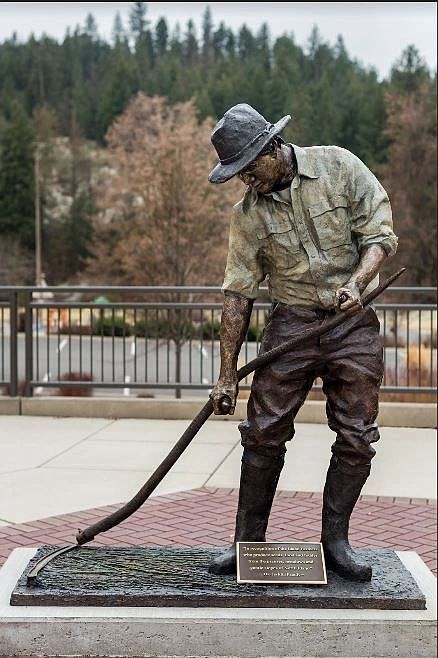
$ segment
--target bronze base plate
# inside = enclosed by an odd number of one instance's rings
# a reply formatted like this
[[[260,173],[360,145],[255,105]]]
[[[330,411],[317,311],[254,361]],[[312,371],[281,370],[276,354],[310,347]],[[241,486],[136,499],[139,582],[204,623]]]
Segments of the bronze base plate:
[[[56,547],[45,546],[39,549],[27,566],[11,594],[11,605],[42,606],[153,606],[208,607],[276,607],[293,608],[402,609],[425,610],[425,598],[410,573],[393,551],[385,549],[357,551],[373,565],[373,577],[370,583],[349,582],[328,570],[328,585],[238,584],[235,576],[216,576],[208,572],[209,562],[224,549],[210,548],[155,548],[81,547],[57,557],[40,572],[33,587],[27,585],[27,571],[42,557]]]

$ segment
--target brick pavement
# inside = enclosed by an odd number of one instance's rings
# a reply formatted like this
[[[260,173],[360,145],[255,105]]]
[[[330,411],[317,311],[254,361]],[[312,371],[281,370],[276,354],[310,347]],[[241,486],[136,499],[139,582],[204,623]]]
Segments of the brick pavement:
[[[227,489],[203,488],[152,498],[130,518],[119,526],[97,538],[92,545],[145,546],[179,545],[184,546],[225,546],[232,542],[238,489]],[[352,545],[358,548],[374,547],[416,551],[435,574],[437,570],[436,553],[436,504],[433,500],[362,496],[352,515],[350,536]],[[116,509],[118,505],[113,505],[44,519],[28,523],[0,527],[0,566],[14,548],[22,546],[38,546],[42,544],[63,545],[74,543],[77,528],[84,528]],[[321,494],[301,492],[279,492],[275,499],[268,531],[268,539],[272,541],[319,541],[321,506]]]

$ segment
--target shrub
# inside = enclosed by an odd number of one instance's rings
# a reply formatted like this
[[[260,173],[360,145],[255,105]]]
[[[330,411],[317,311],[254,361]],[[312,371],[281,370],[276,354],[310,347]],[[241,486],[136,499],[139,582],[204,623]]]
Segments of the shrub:
[[[25,395],[26,381],[22,379],[18,381],[17,386],[17,396],[21,397]],[[2,387],[0,387],[0,395],[5,396],[9,396],[11,395],[10,388],[10,384],[7,384]]]
[[[72,324],[71,326],[67,325],[63,326],[59,328],[59,333],[63,335],[90,335],[90,326],[86,325]],[[92,331],[94,333],[96,333],[95,326],[94,324]],[[58,331],[54,332],[58,334]],[[100,336],[100,331],[99,334]]]
[[[54,394],[60,396],[83,397],[87,397],[92,396],[93,392],[91,387],[70,387],[66,386],[64,387],[60,387],[56,389]],[[92,382],[93,378],[90,373],[69,371],[61,375],[60,381],[73,382],[81,381],[86,382]]]
[[[132,330],[134,335],[138,337],[144,337],[163,338],[168,336],[169,330],[167,322],[162,318],[158,317],[159,318],[148,319],[142,318],[136,322]]]
[[[133,327],[120,316],[109,317],[105,316],[97,319],[93,322],[93,334],[108,336],[131,336]]]
[[[214,320],[212,321],[207,321],[202,324],[199,330],[200,337],[205,340],[211,340],[212,338],[215,340],[219,340],[220,322],[219,320]]]
[[[263,330],[263,328],[259,326],[253,325],[248,326],[247,339],[249,342],[253,342],[260,341],[262,336]]]

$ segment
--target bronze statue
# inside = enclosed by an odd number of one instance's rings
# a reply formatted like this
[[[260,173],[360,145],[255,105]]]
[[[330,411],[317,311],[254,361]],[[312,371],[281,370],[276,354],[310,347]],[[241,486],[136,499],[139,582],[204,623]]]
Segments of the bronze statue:
[[[286,442],[294,438],[294,418],[317,377],[321,377],[327,401],[328,425],[336,434],[323,494],[322,537],[327,566],[346,578],[359,581],[371,580],[372,568],[361,561],[348,544],[349,518],[370,472],[370,464],[375,451],[371,444],[380,439],[377,426],[378,394],[383,374],[383,358],[378,319],[372,307],[362,308],[360,295],[377,287],[379,267],[398,247],[392,228],[391,207],[385,190],[364,163],[349,151],[335,146],[300,147],[286,142],[279,135],[291,117],[287,115],[272,125],[250,105],[240,104],[229,109],[213,130],[212,141],[220,160],[208,177],[211,183],[224,183],[237,174],[246,187],[243,199],[233,208],[227,265],[223,287],[224,300],[220,333],[221,365],[219,379],[210,395],[215,414],[234,413],[238,390],[237,361],[260,283],[266,279],[273,304],[261,344],[261,354],[272,349],[312,324],[322,324],[340,310],[349,310],[349,317],[337,327],[255,371],[245,421],[239,424],[243,449],[235,541],[264,541],[271,507],[284,461]],[[209,566],[214,574],[234,573],[236,566],[235,543]],[[221,404],[228,400],[228,409]]]
[[[384,189],[365,165],[350,152],[335,146],[301,147],[284,143],[279,134],[290,119],[289,114],[273,125],[246,103],[231,108],[213,130],[212,141],[221,160],[208,177],[212,183],[221,183],[238,174],[247,187],[242,201],[235,206],[231,224],[228,259],[223,288],[225,295],[221,327],[221,375],[209,399],[165,458],[132,499],[111,514],[77,533],[76,543],[42,556],[27,573],[28,584],[33,586],[40,572],[54,559],[85,544],[129,517],[147,500],[196,435],[213,411],[217,414],[234,413],[239,380],[255,371],[246,421],[239,425],[244,447],[235,540],[264,541],[270,511],[286,452],[285,443],[294,436],[293,420],[317,376],[321,376],[327,399],[328,424],[337,434],[323,496],[322,537],[327,565],[348,579],[369,581],[372,569],[358,559],[348,544],[349,518],[370,471],[370,462],[376,451],[370,445],[379,439],[376,419],[383,366],[378,319],[369,304],[405,271],[401,269],[379,285],[377,273],[385,258],[395,252],[398,240],[393,233],[390,204]],[[238,354],[246,332],[258,286],[266,277],[273,303],[258,356],[236,372]],[[212,573],[233,573],[236,566],[235,544],[210,565]]]

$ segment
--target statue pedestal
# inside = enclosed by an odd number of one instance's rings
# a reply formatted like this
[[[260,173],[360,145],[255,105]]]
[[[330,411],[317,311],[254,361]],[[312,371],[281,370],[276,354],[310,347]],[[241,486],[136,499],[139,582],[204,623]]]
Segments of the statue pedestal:
[[[196,588],[207,593],[206,572],[199,582],[190,580],[188,570],[178,586],[182,589],[171,597],[156,593],[154,602],[123,605],[114,602],[96,605],[89,597],[87,604],[73,605],[64,599],[62,604],[40,604],[10,605],[11,592],[16,603],[22,595],[23,573],[36,550],[21,548],[14,551],[0,573],[0,655],[76,656],[81,655],[116,656],[228,657],[251,658],[307,656],[344,656],[350,658],[362,656],[435,656],[436,609],[435,578],[415,553],[400,552],[401,567],[407,574],[405,583],[394,582],[396,609],[391,609],[387,596],[377,596],[377,583],[347,585],[362,591],[360,597],[349,595],[349,607],[321,605],[322,597],[315,604],[316,590],[324,586],[300,586],[299,590],[307,589],[308,607],[303,605],[304,599],[291,605],[291,597],[287,607],[276,598],[262,605],[251,600],[250,607],[236,607],[223,599],[220,606],[210,601],[198,607]],[[243,588],[266,589],[267,586],[239,585],[230,577],[227,598]],[[88,575],[88,592],[96,585],[96,577],[90,577],[89,566],[82,563],[82,580]],[[364,588],[373,588],[376,604],[373,609],[370,597],[364,609],[358,599],[365,601]],[[411,579],[414,596],[407,600],[409,609],[399,609],[406,597],[406,582]],[[115,552],[119,561],[121,549],[83,549],[77,551],[77,560],[82,552],[106,551]],[[121,566],[138,577],[138,563],[126,569],[126,554]],[[209,557],[212,549],[181,549],[181,553],[192,550]],[[36,586],[32,591],[36,601],[40,595]],[[107,568],[114,586],[114,570]],[[334,599],[327,598],[331,585],[325,586],[327,602]],[[288,586],[273,586],[283,593]],[[375,553],[392,553],[394,563],[398,558],[389,550]],[[427,609],[412,609],[412,600],[416,605]],[[98,587],[92,596],[102,596]],[[188,587],[192,594],[189,600],[185,591]],[[329,583],[333,583],[333,575],[329,572]],[[174,555],[177,549],[166,549]],[[139,597],[144,597],[144,591],[138,591]],[[388,593],[388,583],[382,589]],[[146,574],[142,566],[141,578]],[[185,603],[179,598],[185,594]],[[149,551],[153,549],[131,549]]]
[[[222,549],[203,548],[79,547],[54,559],[42,570],[33,586],[27,586],[26,574],[34,563],[55,549],[46,546],[39,549],[22,574],[11,596],[11,605],[107,606],[250,607],[377,609],[425,609],[425,598],[411,574],[392,550],[384,549],[359,551],[373,567],[373,581],[366,583],[350,582],[328,571],[328,585],[254,584],[237,584],[235,575],[219,576],[208,573],[208,567],[212,560]]]

